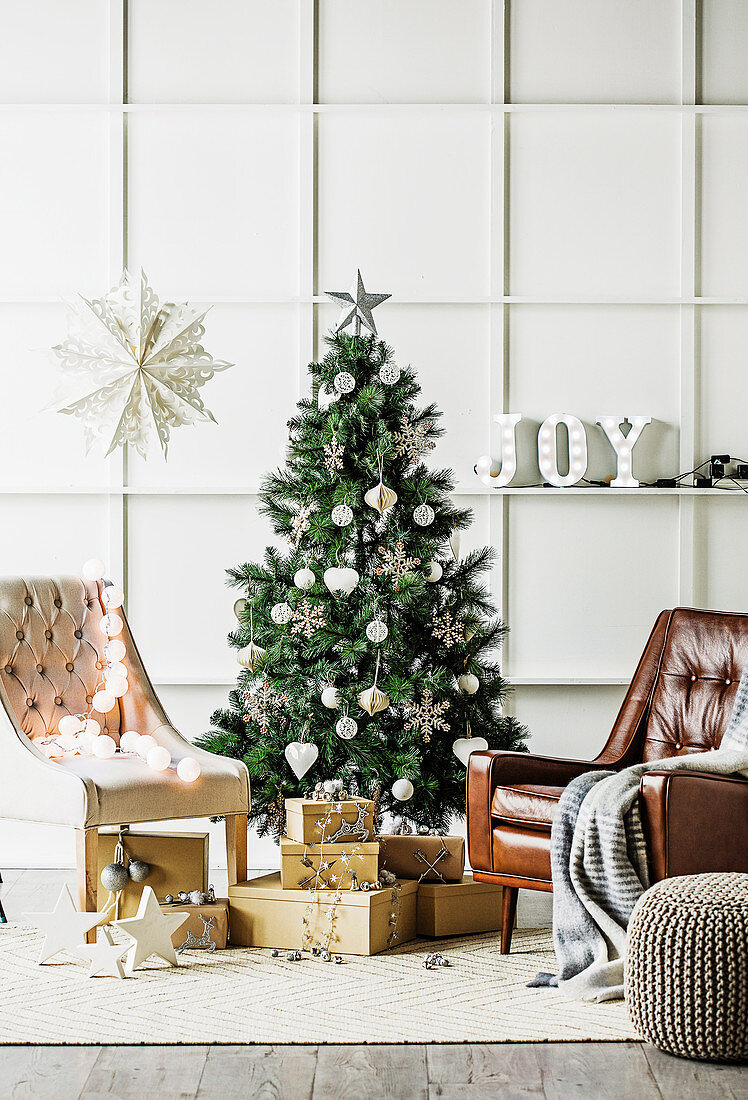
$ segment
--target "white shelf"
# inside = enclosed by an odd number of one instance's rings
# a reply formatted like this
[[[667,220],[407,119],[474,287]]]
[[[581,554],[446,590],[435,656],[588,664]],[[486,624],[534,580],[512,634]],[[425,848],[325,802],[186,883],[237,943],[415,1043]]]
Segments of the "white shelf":
[[[433,114],[448,111],[452,113],[497,115],[546,112],[559,113],[577,112],[590,113],[654,112],[697,115],[702,114],[718,115],[748,112],[748,104],[630,103],[549,103],[433,102],[325,103],[297,102],[273,103],[251,102],[152,102],[133,103],[115,102],[52,103],[48,102],[0,102],[0,112],[57,112],[135,114],[158,112],[188,113],[193,111],[226,113],[329,114],[395,114],[402,113]]]
[[[204,496],[253,497],[259,495],[260,489],[258,485],[234,486],[134,486],[112,484],[96,486],[18,487],[0,487],[0,496],[105,496],[109,497],[126,496],[134,497],[173,496]],[[649,487],[625,488],[580,487],[576,486],[565,488],[533,486],[494,488],[479,483],[474,485],[459,483],[450,495],[457,497],[486,496],[535,496],[544,495],[550,497],[603,496],[679,496],[696,497],[707,496],[724,497],[730,494],[747,495],[744,491],[735,487],[701,489],[692,487],[676,488],[653,488]]]
[[[534,686],[609,686],[628,685],[631,677],[524,677],[520,676],[514,677],[504,672],[511,686],[515,687]]]

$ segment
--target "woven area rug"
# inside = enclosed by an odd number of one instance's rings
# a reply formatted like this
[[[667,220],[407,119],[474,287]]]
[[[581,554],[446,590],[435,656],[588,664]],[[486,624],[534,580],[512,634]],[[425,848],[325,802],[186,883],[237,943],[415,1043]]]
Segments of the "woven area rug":
[[[41,967],[36,962],[42,937],[37,930],[17,925],[0,926],[0,1044],[384,1043],[625,1040],[637,1038],[622,1002],[596,1005],[566,1001],[556,990],[525,988],[538,970],[552,970],[555,962],[549,930],[516,930],[510,956],[500,956],[497,933],[434,941],[422,939],[370,958],[347,956],[343,965],[326,964],[307,956],[297,963],[271,957],[268,950],[235,948],[213,953],[184,953],[179,969],[167,968],[155,960],[130,979],[89,978],[83,961],[62,953]],[[422,965],[427,953],[437,949],[450,959],[451,967],[428,971]]]

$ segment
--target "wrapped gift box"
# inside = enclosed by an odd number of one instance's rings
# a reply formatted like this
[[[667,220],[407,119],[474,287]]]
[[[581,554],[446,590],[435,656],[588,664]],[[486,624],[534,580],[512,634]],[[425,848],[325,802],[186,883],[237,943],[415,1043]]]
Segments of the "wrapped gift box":
[[[490,931],[498,931],[501,927],[502,885],[474,881],[471,875],[465,875],[460,883],[423,883],[418,886],[417,921],[418,935],[432,937],[469,934]]]
[[[350,799],[331,802],[297,798],[286,799],[286,833],[288,838],[303,844],[318,844],[322,841],[336,843],[347,843],[355,841],[374,841],[374,803],[366,799]],[[341,807],[340,811],[334,810],[330,813],[332,805]],[[354,831],[347,833],[345,826],[354,827]]]
[[[460,883],[463,879],[465,864],[465,840],[460,836],[381,835],[377,837],[380,844],[380,867],[403,879],[414,879],[424,882],[435,882]],[[446,848],[446,855],[439,855]]]
[[[161,902],[168,893],[176,896],[181,891],[199,890],[207,893],[208,885],[208,832],[192,833],[171,832],[159,833],[133,830],[123,833],[122,838],[127,860],[143,860],[151,866],[151,873],[145,882],[137,883],[130,881],[120,896],[119,917],[127,917],[136,915],[143,887],[148,884]],[[99,876],[104,867],[113,862],[115,848],[119,838],[118,831],[100,831],[98,846]],[[98,907],[102,909],[108,894],[98,879]]]
[[[281,880],[283,889],[308,889],[313,886],[329,885],[333,890],[341,885],[346,890],[350,889],[353,872],[359,884],[364,881],[375,882],[378,876],[379,843],[354,842],[318,845],[307,845],[285,837],[280,840],[281,858]],[[321,863],[328,863],[328,867],[317,874]],[[303,860],[309,861],[306,866]]]
[[[228,899],[217,899],[214,903],[194,905],[180,903],[168,904],[161,904],[162,911],[166,913],[188,913],[188,920],[172,935],[172,941],[175,948],[182,946],[191,934],[195,941],[200,941],[207,937],[215,945],[215,949],[222,949],[226,947],[228,939],[229,907]],[[209,950],[208,943],[196,943],[189,946],[186,950]],[[212,926],[206,930],[206,925],[201,916],[208,922],[212,921]]]
[[[279,874],[275,873],[229,887],[230,923],[230,941],[232,945],[272,948],[301,949],[303,940],[303,920],[314,894],[296,889],[283,890]],[[402,882],[399,889],[391,887],[376,891],[342,891],[335,915],[330,951],[336,953],[363,955],[372,955],[386,949],[392,928],[390,922],[392,912],[397,915],[396,938],[391,946],[397,946],[415,938],[417,887],[415,882]],[[312,909],[310,923],[313,945],[319,942],[328,926],[327,911],[335,896],[335,891],[318,891]]]

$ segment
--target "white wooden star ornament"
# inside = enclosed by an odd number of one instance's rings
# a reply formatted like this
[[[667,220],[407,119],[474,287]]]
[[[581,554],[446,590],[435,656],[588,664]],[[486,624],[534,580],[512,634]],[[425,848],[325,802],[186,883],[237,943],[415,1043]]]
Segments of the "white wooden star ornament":
[[[145,458],[149,444],[157,439],[165,458],[172,428],[198,421],[216,421],[211,412],[206,408],[198,391],[219,371],[226,370],[234,364],[213,358],[200,343],[205,331],[202,323],[208,311],[197,311],[187,304],[161,303],[141,270],[139,279],[124,271],[117,285],[99,299],[82,298],[70,306],[69,336],[53,349],[61,364],[63,392],[51,408],[82,420],[88,449],[102,439],[108,446],[108,455],[119,446],[132,445]]]
[[[85,935],[98,924],[105,914],[97,912],[80,912],[74,902],[69,888],[66,884],[61,891],[54,909],[51,913],[24,913],[24,917],[32,924],[44,932],[45,936],[38,960],[39,965],[45,963],[60,951],[67,950],[75,951],[85,944]]]
[[[362,323],[373,335],[378,334],[371,310],[392,296],[388,293],[369,293],[365,290],[360,269],[350,292],[326,292],[327,296],[342,307],[341,315],[336,326],[338,330],[347,327],[351,322],[355,322],[355,334],[360,335]]]
[[[189,918],[189,913],[163,913],[153,890],[150,886],[144,886],[136,916],[114,920],[114,925],[125,932],[135,941],[126,954],[126,971],[129,975],[150,956],[155,955],[170,965],[175,967],[179,965],[171,937]]]
[[[130,948],[131,944],[114,943],[111,930],[105,926],[100,931],[100,935],[96,944],[87,945],[77,948],[78,953],[90,964],[89,977],[102,976],[125,978],[125,972],[122,959],[125,954]]]

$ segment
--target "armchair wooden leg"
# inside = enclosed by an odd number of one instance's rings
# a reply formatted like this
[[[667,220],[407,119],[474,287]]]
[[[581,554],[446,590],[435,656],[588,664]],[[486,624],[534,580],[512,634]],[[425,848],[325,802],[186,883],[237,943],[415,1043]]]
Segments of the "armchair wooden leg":
[[[78,882],[78,900],[81,911],[94,912],[98,909],[98,828],[76,829],[76,855]],[[87,943],[95,943],[97,932],[95,928],[87,933],[86,938]]]
[[[502,915],[501,938],[501,954],[509,954],[510,952],[513,929],[515,921],[518,896],[518,887],[504,885],[502,893]]]
[[[246,881],[247,875],[247,813],[225,816],[228,875],[229,886]]]

